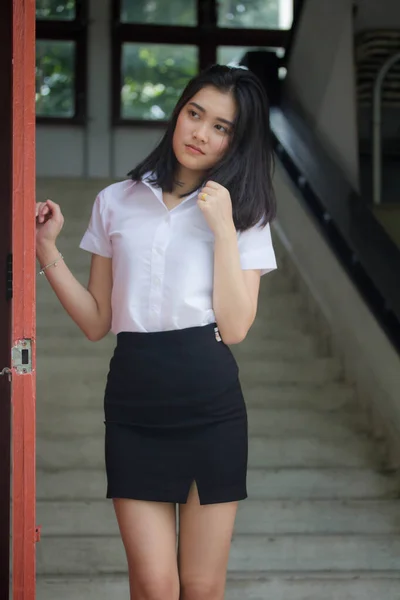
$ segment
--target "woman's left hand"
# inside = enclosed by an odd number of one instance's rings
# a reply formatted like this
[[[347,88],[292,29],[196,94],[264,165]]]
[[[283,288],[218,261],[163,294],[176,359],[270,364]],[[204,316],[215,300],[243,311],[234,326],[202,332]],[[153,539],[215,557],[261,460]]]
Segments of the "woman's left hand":
[[[230,232],[235,229],[233,218],[231,197],[229,191],[221,185],[213,181],[208,181],[198,195],[198,205],[207,221],[208,225],[215,235],[222,233]]]

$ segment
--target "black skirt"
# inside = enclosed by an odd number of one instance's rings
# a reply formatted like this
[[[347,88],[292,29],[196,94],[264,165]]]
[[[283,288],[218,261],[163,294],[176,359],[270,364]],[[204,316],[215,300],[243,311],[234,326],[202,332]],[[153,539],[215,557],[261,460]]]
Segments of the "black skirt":
[[[162,502],[185,503],[192,482],[196,482],[201,504],[209,504],[241,500],[247,497],[246,482],[248,452],[247,419],[246,409],[238,376],[238,366],[229,348],[220,338],[215,323],[207,326],[152,333],[121,333],[117,335],[117,345],[110,364],[104,400],[106,435],[105,446],[108,498],[127,498]]]

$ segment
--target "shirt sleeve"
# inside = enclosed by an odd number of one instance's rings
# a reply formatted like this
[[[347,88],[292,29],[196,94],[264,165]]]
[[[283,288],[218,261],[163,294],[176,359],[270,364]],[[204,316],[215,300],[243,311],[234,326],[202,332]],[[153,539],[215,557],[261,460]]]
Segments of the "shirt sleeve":
[[[111,258],[112,256],[112,246],[110,238],[107,231],[107,225],[105,217],[104,195],[101,191],[96,198],[93,206],[91,218],[87,229],[80,243],[80,248],[82,249],[104,257]]]
[[[275,254],[272,243],[270,224],[263,226],[259,224],[249,229],[240,233],[238,242],[241,264],[243,270],[257,269],[261,271],[261,276],[277,268],[277,264]]]

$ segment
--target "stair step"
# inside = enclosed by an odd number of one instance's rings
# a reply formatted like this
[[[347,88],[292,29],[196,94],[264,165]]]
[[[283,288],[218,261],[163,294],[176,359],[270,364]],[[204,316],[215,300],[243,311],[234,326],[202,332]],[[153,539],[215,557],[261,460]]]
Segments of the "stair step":
[[[99,191],[116,181],[105,178],[94,178],[86,179],[70,177],[38,177],[36,181],[36,192],[38,196],[38,201],[43,201],[49,198],[55,202],[60,203],[62,209],[67,211],[67,207],[75,205],[80,206],[86,202],[89,206],[94,202],[94,198],[88,201],[88,196],[97,195]]]
[[[356,534],[374,535],[381,534],[400,534],[400,500],[375,501],[355,500],[266,500],[261,501],[247,500],[240,503],[235,526],[235,535],[265,534],[270,535],[306,534],[310,535],[331,534],[351,535]],[[37,502],[37,520],[41,524],[43,537],[58,536],[118,536],[118,527],[111,500],[89,501]]]
[[[62,337],[57,335],[50,335],[42,336],[39,331],[39,336],[37,342],[37,356],[39,361],[48,357],[58,357],[63,360],[65,356],[76,357],[81,356],[83,361],[87,357],[103,357],[109,360],[113,353],[116,343],[116,337],[111,333],[101,340],[95,343],[88,340],[83,333],[75,338],[72,344],[71,339]]]
[[[400,568],[400,536],[396,535],[304,535],[234,535],[229,560],[229,572],[244,571],[263,574],[267,571],[278,572],[336,571],[343,572],[358,571],[389,572],[397,574]],[[42,538],[41,543],[37,545],[37,573],[43,575],[89,575],[126,573],[126,560],[122,540],[117,536],[71,536],[56,538]]]
[[[281,382],[285,384],[296,383],[307,383],[317,385],[329,381],[337,381],[341,379],[343,375],[343,368],[340,360],[335,358],[315,358],[299,360],[268,360],[260,359],[240,362],[240,377],[242,381],[246,380],[255,385],[262,383],[268,384]]]
[[[273,499],[366,499],[400,498],[400,478],[379,473],[367,468],[305,468],[260,469],[248,469],[247,483],[249,498],[256,500]]]
[[[342,439],[346,437],[354,438],[354,434],[365,434],[368,430],[365,420],[358,411],[342,411],[337,414],[327,414],[320,411],[308,410],[302,407],[298,409],[277,409],[255,408],[249,407],[248,412],[249,434],[257,436],[279,437],[287,435]]]
[[[326,411],[334,411],[355,405],[355,389],[349,384],[338,382],[328,382],[320,385],[300,384],[281,384],[255,385],[251,382],[244,381],[242,384],[245,400],[248,407],[275,408],[297,408],[301,407],[307,409]]]
[[[247,476],[247,485],[249,497],[254,500],[273,499],[371,499],[391,499],[400,497],[400,479],[395,477],[382,474],[366,468],[311,468],[253,469],[249,468]],[[105,497],[106,479],[104,468],[92,469],[63,469],[56,471],[37,469],[37,500],[97,500]]]
[[[301,435],[325,438],[340,439],[347,437],[354,437],[354,433],[367,433],[367,427],[359,412],[352,411],[342,412],[334,415],[306,409],[290,409],[248,408],[249,435],[265,435],[269,437],[278,437],[288,435]],[[37,437],[42,437],[59,439],[73,435],[103,436],[104,430],[104,419],[102,407],[99,403],[98,407],[90,409],[84,408],[74,411],[69,407],[55,405],[48,408],[44,411],[38,410],[37,417]]]
[[[280,576],[271,576],[268,572],[261,576],[258,572],[250,579],[246,578],[240,579],[232,578],[232,574],[228,575],[225,600],[234,600],[303,600],[399,600],[400,578],[394,574],[386,577],[374,577],[369,574],[350,574],[345,577],[335,579],[335,574],[331,573],[324,578],[317,576],[313,573],[305,574],[301,577],[296,574],[287,573]],[[111,598],[120,599],[129,598],[129,587],[127,575],[119,576],[105,576],[94,579],[87,578],[61,578],[55,579],[39,577],[37,581],[37,593],[39,600],[107,600]]]
[[[374,536],[360,535],[340,535],[336,536],[328,535],[313,536],[303,535],[289,536],[240,535],[234,536],[231,549],[229,565],[229,571],[250,570],[254,572],[270,570],[275,571],[338,571],[389,571],[398,572],[400,565],[400,536],[378,535]]]
[[[362,439],[344,439],[340,441],[315,438],[294,438],[286,439],[259,437],[253,436],[249,442],[249,467],[258,468],[278,468],[289,467],[293,468],[334,467],[365,467],[377,464],[377,448],[370,443]],[[67,468],[103,468],[104,458],[104,441],[101,437],[74,436],[66,440],[52,440],[39,438],[37,442],[37,467],[57,470]]]
[[[301,360],[254,360],[250,362],[246,361],[240,364],[240,376],[242,381],[247,380],[255,385],[262,383],[268,384],[275,383],[307,383],[316,385],[329,381],[337,381],[342,377],[343,373],[341,362],[335,358],[314,358]],[[65,356],[61,361],[58,357],[42,356],[38,355],[37,360],[38,379],[44,377],[48,383],[56,377],[57,382],[53,389],[57,389],[58,386],[71,386],[71,373],[75,374],[72,383],[78,386],[85,383],[100,379],[104,380],[107,374],[110,358],[109,356],[102,356],[86,357],[83,364],[82,357],[75,357]]]
[[[250,339],[246,339],[240,344],[231,346],[231,349],[237,361],[241,364],[245,361],[250,361],[261,356],[267,360],[274,359],[294,360],[296,359],[317,357],[317,348],[315,339],[305,334],[301,343],[292,344],[286,340],[282,339],[263,339],[262,336],[257,337],[253,335]]]
[[[377,451],[369,442],[357,438],[341,440],[340,444],[335,440],[323,440],[316,438],[309,438],[293,437],[289,439],[281,439],[252,436],[249,443],[249,467],[267,468],[278,467],[351,467],[372,466],[375,462]]]

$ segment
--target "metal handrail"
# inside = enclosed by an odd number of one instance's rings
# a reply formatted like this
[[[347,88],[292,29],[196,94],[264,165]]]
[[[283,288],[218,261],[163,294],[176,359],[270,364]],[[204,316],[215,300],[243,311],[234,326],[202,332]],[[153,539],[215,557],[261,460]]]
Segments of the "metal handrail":
[[[373,202],[376,206],[381,204],[382,186],[382,153],[381,148],[382,144],[381,133],[381,119],[382,97],[382,88],[384,80],[388,72],[400,59],[400,52],[397,52],[386,60],[378,72],[377,76],[374,83],[373,96],[373,150],[372,154],[373,164]]]

